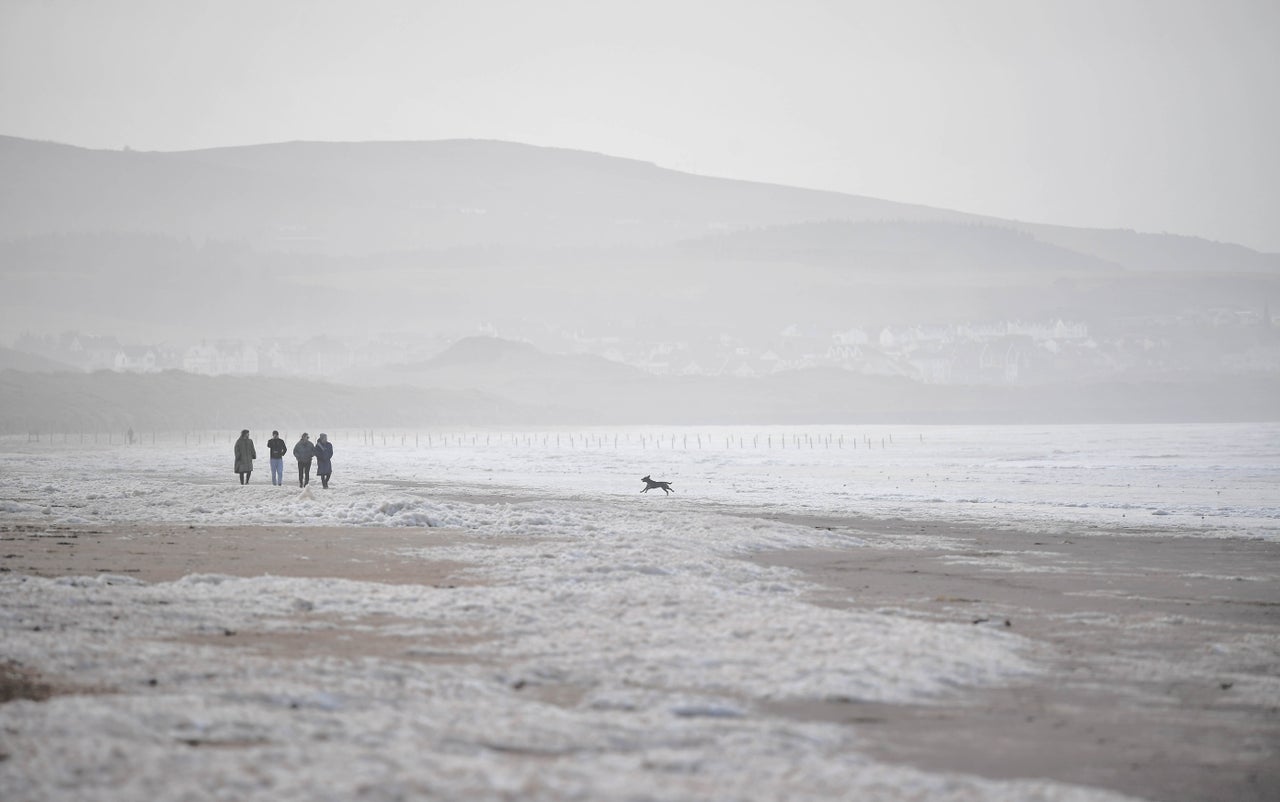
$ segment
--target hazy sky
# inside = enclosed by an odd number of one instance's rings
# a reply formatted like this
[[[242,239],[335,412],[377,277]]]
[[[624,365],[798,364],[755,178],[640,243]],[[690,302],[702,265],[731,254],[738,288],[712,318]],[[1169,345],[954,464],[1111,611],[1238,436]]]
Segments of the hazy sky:
[[[411,140],[481,137],[596,151],[705,174],[835,190],[1033,221],[1193,234],[1280,252],[1280,7],[1276,0],[972,0],[776,0],[632,0],[458,0],[454,2],[399,0],[0,0],[0,133],[93,147],[174,150],[292,140]]]

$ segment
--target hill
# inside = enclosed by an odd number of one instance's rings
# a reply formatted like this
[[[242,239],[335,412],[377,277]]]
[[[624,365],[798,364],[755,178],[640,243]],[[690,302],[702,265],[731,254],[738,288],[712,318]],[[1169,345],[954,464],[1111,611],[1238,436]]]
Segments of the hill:
[[[848,194],[693,175],[638,161],[584,152],[481,140],[343,143],[298,142],[180,152],[105,151],[0,136],[0,239],[79,233],[128,232],[244,243],[256,249],[336,256],[481,247],[525,250],[658,247],[723,231],[825,221],[876,223],[931,222],[976,223],[1023,232],[1044,244],[1130,269],[1277,270],[1277,258],[1237,246],[1187,237],[1030,224]]]
[[[251,377],[206,377],[171,371],[156,374],[0,372],[0,434],[176,431],[260,429],[404,429],[624,425],[944,423],[1204,422],[1273,420],[1275,398],[1280,396],[1280,376],[1262,375],[1195,379],[1079,382],[1030,386],[922,386],[901,377],[872,376],[830,369],[791,370],[760,379],[703,376],[657,377],[618,364],[607,370],[598,359],[549,355],[522,344],[493,340],[467,342],[436,359],[402,372],[404,384],[358,387],[333,383]],[[534,361],[528,370],[508,368],[527,357]]]
[[[741,260],[796,262],[877,273],[989,275],[987,274],[1111,272],[1122,269],[1121,264],[1089,254],[1088,249],[1074,250],[1043,241],[1024,230],[1008,225],[972,222],[920,221],[855,222],[844,220],[829,220],[736,231],[682,243],[689,254]]]
[[[183,355],[220,342],[258,350],[263,372],[294,373],[381,388],[369,397],[335,389],[333,415],[362,408],[379,419],[416,425],[448,420],[711,421],[878,417],[909,411],[931,418],[1033,414],[1071,418],[1074,388],[1113,378],[1122,387],[1090,415],[1115,416],[1123,399],[1153,413],[1178,406],[1180,416],[1252,414],[1255,385],[1273,376],[1280,361],[1270,310],[1280,304],[1280,256],[1196,238],[1031,224],[852,195],[693,175],[605,155],[490,141],[291,143],[172,153],[107,152],[0,136],[0,339],[78,331],[158,350],[166,366],[188,365]],[[147,378],[176,409],[201,409],[201,420],[223,420],[191,386]],[[1217,382],[1241,389],[1220,412],[1174,401],[1181,391]],[[432,360],[422,357],[479,329],[535,342],[563,357],[515,344],[466,340]],[[121,396],[118,416],[140,411],[176,423],[161,403]],[[1041,388],[929,386],[922,383],[1023,383]],[[64,389],[96,393],[112,381],[100,378]],[[619,362],[682,374],[661,379]],[[10,356],[0,367],[45,369]],[[1169,395],[1144,382],[1171,381]],[[91,403],[68,414],[98,416]],[[1037,396],[1056,383],[1061,398]]]
[[[951,213],[855,196],[688,175],[643,162],[581,152],[490,141],[331,143],[302,142],[172,153],[91,150],[0,136],[0,239],[56,233],[117,231],[242,241],[261,249],[343,255],[474,246],[544,248],[656,245],[700,235],[717,226],[763,225],[835,217],[850,219],[964,217]]]
[[[456,426],[486,426],[517,419],[532,422],[546,422],[566,417],[555,411],[509,401],[476,391],[387,387],[372,389],[316,381],[227,376],[207,377],[172,370],[148,375],[102,371],[91,373],[40,373],[0,370],[0,432],[121,432],[131,427],[138,431],[235,430],[246,427],[291,429]]]
[[[0,371],[9,370],[32,372],[74,372],[78,370],[74,367],[42,356],[0,346]]]

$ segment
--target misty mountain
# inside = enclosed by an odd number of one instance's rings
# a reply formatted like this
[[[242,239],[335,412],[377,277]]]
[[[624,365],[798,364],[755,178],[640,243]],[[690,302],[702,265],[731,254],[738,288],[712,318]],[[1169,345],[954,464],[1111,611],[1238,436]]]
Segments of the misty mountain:
[[[547,353],[529,344],[492,337],[467,337],[429,360],[356,373],[345,378],[359,384],[403,385],[454,390],[471,389],[514,403],[561,411],[563,423],[665,422],[684,417],[700,421],[715,419],[706,413],[702,397],[713,399],[712,403],[723,403],[725,388],[713,380],[669,380],[590,354],[564,355]]]
[[[0,238],[76,232],[140,232],[192,238],[242,241],[264,250],[290,250],[337,255],[464,247],[562,248],[660,244],[698,236],[717,227],[772,224],[835,217],[852,219],[964,217],[953,213],[855,196],[688,175],[643,162],[588,153],[499,142],[468,140],[410,143],[292,143],[171,153],[89,150],[0,136]]]
[[[1073,251],[1089,254],[1106,262],[1121,265],[1128,271],[1231,273],[1263,272],[1275,275],[1280,269],[1280,254],[1259,252],[1238,244],[1213,241],[1197,237],[1159,233],[1145,233],[1128,230],[1078,228],[1035,224],[1022,224],[1017,226],[1043,242]]]
[[[59,372],[78,372],[78,369],[71,365],[39,355],[0,346],[0,371],[11,370],[18,371],[48,373]]]
[[[98,371],[91,373],[39,373],[0,370],[0,431],[76,433],[135,431],[239,430],[243,428],[309,430],[403,426],[485,426],[513,420],[541,423],[565,418],[564,413],[514,403],[475,391],[399,387],[368,389],[317,381],[256,377],[200,376],[178,371],[145,374]]]
[[[1131,269],[1276,270],[1280,257],[1194,238],[1030,224],[848,194],[693,175],[634,160],[577,151],[482,140],[346,143],[299,142],[178,152],[144,152],[95,150],[0,136],[0,240],[55,234],[127,232],[245,243],[256,250],[338,256],[459,249],[542,250],[660,247],[725,231],[827,221],[900,224],[906,222],[979,223],[1029,235],[1042,243]],[[912,232],[890,228],[880,234],[899,237]]]
[[[0,305],[11,331],[57,332],[72,329],[164,339],[224,337],[267,330],[274,321],[282,333],[301,333],[314,323],[305,316],[286,315],[285,308],[293,310],[336,298],[336,294],[301,280],[315,263],[291,255],[259,253],[243,243],[212,240],[200,242],[153,233],[103,232],[47,235],[0,241]]]
[[[921,385],[902,377],[866,375],[826,368],[788,371],[757,379],[699,376],[664,378],[616,365],[611,376],[602,375],[599,360],[539,353],[524,344],[496,341],[466,343],[405,373],[407,379],[423,384],[362,387],[308,380],[226,376],[206,377],[171,370],[160,373],[40,373],[0,370],[0,434],[178,431],[268,429],[429,431],[433,428],[500,427],[534,428],[595,425],[716,425],[911,423],[919,424],[1210,421],[1273,420],[1275,398],[1280,396],[1280,375],[1226,376],[1210,383],[1195,378],[1078,382],[1019,387]],[[551,380],[535,372],[503,369],[531,357]],[[429,386],[434,380],[458,386]]]
[[[1215,308],[1280,306],[1280,271],[1135,271],[1041,242],[1019,231],[976,223],[851,223],[831,221],[747,229],[645,250],[561,253],[467,250],[344,257],[257,250],[243,243],[135,233],[63,234],[0,241],[0,337],[77,331],[117,335],[123,342],[186,345],[221,339],[310,338],[320,334],[353,341],[384,333],[451,341],[475,332],[479,323],[565,351],[571,343],[553,343],[554,332],[583,331],[627,341],[703,343],[728,336],[759,349],[776,348],[777,332],[798,323],[840,331],[856,326],[871,332],[895,324],[1058,318],[1084,321],[1097,328],[1138,317],[1206,314]]]
[[[106,152],[0,136],[0,337],[32,343],[73,342],[72,331],[155,352],[150,369],[181,366],[222,345],[250,359],[205,372],[249,372],[269,390],[271,415],[289,415],[286,374],[324,383],[322,418],[409,426],[493,422],[742,422],[888,419],[896,415],[920,420],[1109,419],[1134,413],[1231,420],[1264,406],[1280,357],[1269,309],[1280,305],[1280,255],[1188,237],[1031,224],[850,195],[691,175],[634,160],[502,142],[291,143],[175,153]],[[175,426],[188,406],[208,425],[241,427],[197,396],[244,387],[192,376],[192,384],[165,374],[118,385],[109,376],[62,378],[68,399],[44,395],[54,385],[29,377],[8,397],[31,419],[62,409],[74,417],[139,415]],[[113,366],[113,353],[79,361],[50,347],[40,353],[91,368]],[[0,366],[40,371],[50,366],[11,358]],[[172,402],[152,400],[143,389],[173,394]],[[478,330],[508,338],[469,339]]]
[[[896,421],[925,423],[1162,420],[1264,420],[1273,415],[1274,393],[1280,390],[1280,376],[1220,377],[1211,383],[1195,379],[1054,383],[1018,388],[983,386],[925,387],[900,376],[868,375],[830,368],[783,371],[757,379],[728,376],[657,376],[590,355],[550,355],[530,345],[489,337],[466,338],[431,360],[406,368],[399,378],[406,383],[438,388],[476,388],[488,395],[569,415],[560,422],[608,424],[794,423]]]
[[[1046,271],[1069,272],[1100,272],[1121,270],[1121,265],[1084,252],[1041,241],[1025,230],[976,222],[961,223],[938,221],[864,221],[830,220],[734,231],[683,243],[684,251],[699,256],[742,260],[796,262],[853,270],[882,272],[991,274]]]
[[[571,398],[588,399],[606,390],[620,391],[627,386],[647,382],[655,378],[633,367],[588,354],[560,355],[547,353],[530,344],[493,337],[466,337],[435,357],[421,362],[393,365],[351,376],[357,383],[406,384],[425,387],[472,388],[514,399],[546,400],[557,396],[559,403]]]

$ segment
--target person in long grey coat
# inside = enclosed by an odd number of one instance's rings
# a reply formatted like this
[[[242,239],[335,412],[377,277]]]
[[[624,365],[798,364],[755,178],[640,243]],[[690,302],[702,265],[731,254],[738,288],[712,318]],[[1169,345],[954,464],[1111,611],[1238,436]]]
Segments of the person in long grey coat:
[[[315,446],[309,439],[309,434],[304,432],[292,451],[298,463],[299,487],[305,487],[309,482],[309,477],[312,461],[316,453]]]
[[[249,436],[249,430],[243,430],[240,437],[234,444],[234,470],[239,476],[241,485],[247,485],[253,468],[253,461],[256,457],[256,450],[253,442]]]
[[[331,461],[333,454],[333,446],[329,441],[326,433],[320,433],[315,444],[316,468],[317,475],[322,479],[322,488],[327,489],[332,471]]]

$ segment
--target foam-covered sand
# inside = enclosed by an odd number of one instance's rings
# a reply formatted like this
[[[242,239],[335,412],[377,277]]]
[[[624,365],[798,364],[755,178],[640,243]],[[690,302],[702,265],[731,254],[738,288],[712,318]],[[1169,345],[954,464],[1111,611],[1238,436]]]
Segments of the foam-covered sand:
[[[677,452],[658,470],[651,442],[628,449],[542,447],[361,450],[339,438],[333,489],[236,485],[220,444],[201,461],[175,448],[87,449],[11,444],[0,458],[0,690],[0,798],[7,799],[752,799],[1267,799],[1275,797],[1280,660],[1274,426],[1232,467],[1222,469],[1198,449],[1224,433],[1205,429],[1089,433],[1099,452],[1035,455],[1074,431],[1014,433],[1007,444],[982,443],[983,473],[958,432],[945,449],[918,440],[900,450],[698,451]],[[920,485],[900,492],[889,506],[919,508],[920,516],[849,515],[850,500],[874,499],[876,487]],[[638,474],[675,478],[676,496],[638,495]],[[1116,457],[1105,435],[1129,437]]]
[[[628,610],[606,606],[611,654],[557,654],[556,630],[593,624],[540,620],[542,592],[513,586],[456,557],[465,544],[500,560],[556,560],[559,548],[544,542],[532,553],[516,541],[478,540],[457,529],[7,525],[3,531],[6,685],[46,701],[10,701],[5,707],[0,787],[6,799],[52,799],[68,788],[97,799],[223,791],[242,798],[341,797],[365,787],[421,795],[636,798],[649,782],[656,798],[1046,799],[1107,797],[1084,786],[1154,799],[1267,799],[1279,788],[1280,686],[1275,670],[1280,549],[1264,542],[1176,538],[1139,541],[1100,533],[1028,544],[1013,534],[905,523],[821,519],[785,522],[819,531],[846,528],[859,544],[847,549],[762,550],[743,563],[781,571],[813,608],[812,633],[771,628],[767,603],[742,613],[729,631],[710,618],[701,644],[663,634],[663,617],[698,617],[698,597],[629,598]],[[910,687],[913,657],[940,659],[922,644],[952,639],[955,663],[915,674],[950,677],[939,687],[884,689],[896,673]],[[809,650],[806,672],[770,673],[771,653]],[[877,682],[809,685],[803,674],[872,673]],[[865,628],[869,618],[876,626],[839,646],[838,627]],[[1017,641],[982,649],[993,664],[975,660],[974,641]],[[575,594],[571,577],[547,594]],[[721,663],[761,661],[755,673]]]

